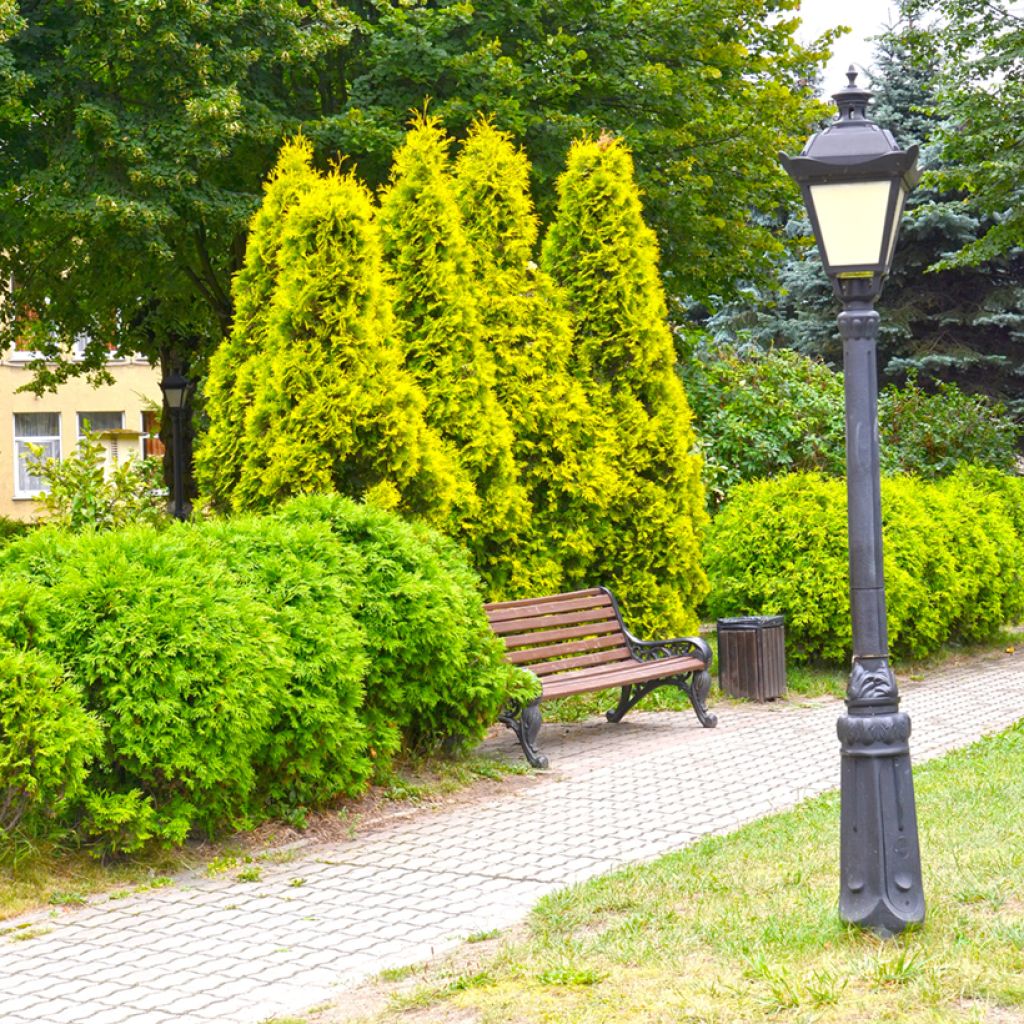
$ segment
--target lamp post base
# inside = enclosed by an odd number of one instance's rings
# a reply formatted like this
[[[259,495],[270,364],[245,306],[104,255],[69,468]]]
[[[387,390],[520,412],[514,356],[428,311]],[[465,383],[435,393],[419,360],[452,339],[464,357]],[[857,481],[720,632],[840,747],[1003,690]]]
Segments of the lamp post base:
[[[899,701],[895,681],[886,658],[854,662],[847,698],[849,714],[840,717],[836,725],[842,748],[841,789],[841,886],[839,909],[841,919],[888,937],[924,920],[925,910],[909,745],[911,726],[909,715],[897,711]]]

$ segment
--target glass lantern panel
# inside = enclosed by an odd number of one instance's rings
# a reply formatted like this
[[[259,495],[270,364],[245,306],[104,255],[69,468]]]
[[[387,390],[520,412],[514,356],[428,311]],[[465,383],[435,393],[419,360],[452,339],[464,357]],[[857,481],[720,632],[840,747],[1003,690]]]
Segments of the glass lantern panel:
[[[889,180],[861,182],[848,182],[812,185],[810,189],[827,261],[830,267],[878,266],[882,252],[891,184]]]
[[[907,193],[908,192],[900,185],[898,192],[897,206],[891,228],[887,250],[886,267],[891,267],[895,245],[899,229]]]

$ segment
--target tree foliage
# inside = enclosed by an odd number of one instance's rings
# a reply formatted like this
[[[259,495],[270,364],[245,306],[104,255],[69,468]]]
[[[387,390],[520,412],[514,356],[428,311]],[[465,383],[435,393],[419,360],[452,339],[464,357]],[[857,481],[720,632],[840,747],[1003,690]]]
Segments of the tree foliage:
[[[507,417],[494,391],[494,360],[484,344],[472,254],[455,194],[448,154],[448,140],[435,118],[418,116],[395,158],[389,186],[380,200],[385,256],[395,287],[395,307],[407,365],[426,396],[426,419],[456,451],[473,487],[458,498],[452,532],[467,544],[475,565],[497,595],[519,586],[519,551],[530,528],[529,498],[519,479],[513,455],[513,435]]]
[[[264,188],[263,202],[250,224],[243,266],[231,282],[234,313],[230,335],[217,347],[210,359],[205,393],[208,428],[196,452],[196,476],[201,493],[219,507],[240,506],[257,501],[258,489],[246,499],[238,493],[243,465],[251,467],[257,454],[248,449],[249,437],[260,438],[270,426],[270,419],[260,407],[253,408],[254,399],[265,388],[270,362],[270,309],[280,267],[278,259],[286,215],[301,196],[316,186],[319,178],[312,164],[312,146],[300,137],[285,144]],[[265,444],[258,445],[258,452],[265,454]]]
[[[462,147],[455,165],[455,185],[475,263],[474,273],[485,346],[495,366],[495,394],[508,417],[513,435],[513,455],[534,510],[521,561],[525,564],[512,597],[556,591],[584,577],[594,558],[594,529],[603,517],[616,481],[609,450],[611,436],[591,406],[582,383],[569,371],[573,339],[572,324],[562,296],[550,276],[533,262],[540,227],[529,192],[530,167],[526,154],[489,120],[476,121]]]
[[[920,145],[928,176],[909,197],[892,268],[879,304],[882,315],[879,349],[880,379],[904,383],[912,377],[933,392],[942,383],[954,383],[966,392],[984,394],[1005,403],[1018,415],[1024,408],[1024,359],[1020,345],[1024,335],[1024,254],[1013,251],[979,262],[947,259],[951,254],[976,246],[994,223],[974,198],[951,186],[949,157],[941,140],[948,129],[936,69],[916,50],[917,29],[906,19],[877,39],[872,86],[876,95],[870,116],[893,132],[900,146]],[[745,302],[736,304],[713,320],[710,328],[722,339],[750,338],[764,345],[784,344],[839,364],[843,354],[835,320],[836,304],[814,248],[781,265],[776,290],[752,291]],[[801,217],[788,224],[789,233],[809,235],[809,226]]]
[[[935,107],[943,116],[938,138],[944,163],[932,176],[938,187],[963,193],[978,210],[991,219],[984,234],[949,254],[946,266],[974,264],[1008,254],[1024,244],[1024,213],[1020,201],[1020,184],[1024,167],[1021,155],[1019,126],[1024,115],[1024,91],[1020,88],[1024,67],[1024,18],[1008,0],[905,0],[904,8],[914,24],[907,41],[917,61],[938,71]]]
[[[658,248],[654,232],[645,225],[629,149],[619,140],[604,136],[574,143],[558,186],[559,208],[543,245],[543,266],[565,291],[575,327],[571,365],[603,421],[613,429],[618,479],[607,516],[595,529],[597,554],[590,578],[609,582],[624,601],[629,617],[651,632],[696,629],[695,609],[707,590],[701,565],[700,538],[705,519],[701,466],[686,396],[674,369],[674,352],[658,265]]]
[[[212,403],[207,451],[201,453],[200,467],[215,499],[239,509],[266,506],[297,494],[334,492],[354,497],[370,497],[429,520],[444,521],[457,485],[451,457],[424,419],[424,399],[411,374],[403,368],[390,291],[383,275],[381,240],[371,198],[351,174],[335,171],[323,177],[310,170],[301,145],[287,147],[252,236],[246,271],[236,279],[240,316],[236,331],[214,363],[217,401]],[[218,464],[218,453],[233,447],[240,455],[236,481],[229,480]],[[231,358],[249,354],[238,366],[233,391],[228,391]]]
[[[93,339],[86,362],[38,366],[40,387],[83,369],[101,372],[109,344],[201,375],[207,354],[232,323],[230,275],[241,266],[246,228],[281,140],[301,127],[324,156],[346,152],[372,186],[385,181],[409,111],[429,98],[448,129],[461,135],[481,109],[523,140],[537,170],[540,196],[549,195],[571,137],[606,127],[623,132],[633,144],[674,294],[721,294],[735,280],[756,275],[779,245],[770,233],[749,220],[748,210],[773,207],[787,187],[772,154],[801,137],[818,114],[806,84],[824,55],[823,44],[805,47],[794,40],[796,0],[622,0],[501,0],[475,6],[458,0],[225,0],[216,4],[177,0],[143,4],[109,0],[0,0],[0,273],[17,279],[18,300],[0,322],[0,345],[31,333],[34,345],[51,356],[66,355],[66,344],[82,333]]]
[[[87,4],[61,0],[18,0],[21,27],[4,40],[0,65],[21,76],[20,99],[13,111],[5,104],[0,159],[0,275],[16,280],[12,306],[0,321],[0,348],[27,337],[32,348],[52,356],[67,356],[66,345],[78,335],[90,338],[85,363],[36,367],[41,386],[83,369],[101,372],[110,347],[188,369],[197,368],[232,320],[229,275],[237,269],[258,190],[283,134],[294,127],[314,92],[317,66],[351,38],[351,14],[328,0],[235,0],[214,4],[177,0],[145,4],[103,0]]]

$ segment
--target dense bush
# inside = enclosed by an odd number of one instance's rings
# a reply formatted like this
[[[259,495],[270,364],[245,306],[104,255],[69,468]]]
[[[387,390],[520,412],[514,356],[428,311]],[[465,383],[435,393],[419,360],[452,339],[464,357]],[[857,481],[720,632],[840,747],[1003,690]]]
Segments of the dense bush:
[[[167,517],[164,495],[160,482],[161,467],[158,460],[131,456],[116,465],[108,473],[106,452],[97,434],[87,431],[70,454],[65,459],[43,458],[41,449],[32,445],[32,457],[27,461],[31,472],[45,482],[46,490],[35,499],[41,514],[48,523],[73,530],[116,529],[134,523],[157,524]]]
[[[988,472],[968,469],[936,483],[906,477],[883,480],[883,521],[890,643],[896,655],[924,656],[949,640],[972,642],[992,637],[1004,625],[1024,616],[1024,535],[1020,531],[1024,481],[1004,476],[996,483]],[[782,613],[786,615],[787,651],[794,660],[843,660],[850,652],[845,483],[840,480],[804,472],[740,485],[710,527],[706,556],[712,590],[706,606],[711,617]]]
[[[288,521],[326,523],[345,546],[359,555],[361,586],[352,612],[366,635],[367,662],[362,717],[369,727],[375,756],[387,757],[403,743],[421,748],[443,739],[448,745],[474,742],[495,719],[511,688],[524,685],[502,662],[503,647],[490,631],[482,611],[477,579],[469,568],[465,553],[454,543],[425,528],[405,522],[384,511],[331,496],[302,499],[285,506],[280,515]]]
[[[984,465],[1006,472],[1013,471],[1016,461],[1016,446],[1022,430],[1001,404],[995,404],[983,395],[965,394],[953,383],[939,383],[936,392],[926,392],[912,378],[901,388],[890,386],[883,390],[879,398],[880,439],[883,470],[889,473],[908,473],[930,478],[946,476],[959,466],[967,464]]]
[[[843,475],[845,462],[843,377],[821,362],[787,349],[766,351],[750,346],[740,349],[698,343],[692,360],[681,368],[693,409],[705,464],[704,473],[712,508],[721,505],[738,483],[796,471],[817,471],[830,476]],[[945,476],[965,464],[984,465],[1004,472],[1014,469],[1019,428],[1003,409],[982,396],[965,394],[953,385],[942,385],[931,394],[912,381],[902,388],[887,386],[879,396],[881,460],[885,473],[904,473],[933,478]]]
[[[696,346],[695,357],[682,368],[697,426],[700,448],[704,457],[704,474],[712,506],[720,505],[737,484],[786,472],[819,471],[831,476],[842,474],[844,466],[843,378],[818,361],[789,350],[737,349]]]
[[[41,825],[48,805],[101,849],[131,851],[151,840],[177,844],[196,829],[211,832],[274,813],[323,805],[336,796],[357,794],[403,747],[478,740],[506,700],[532,693],[532,682],[501,663],[501,648],[487,628],[476,580],[455,545],[422,527],[411,527],[388,512],[335,496],[294,501],[272,516],[75,535],[46,527],[0,551],[0,692],[6,697],[0,737],[15,761],[0,757],[0,795],[27,825]],[[45,724],[48,761],[31,753]]]
[[[9,578],[23,558],[28,565],[55,554],[60,561],[47,567],[54,630],[37,645],[56,660],[82,692],[86,707],[98,717],[103,727],[103,753],[90,772],[85,832],[104,836],[114,848],[135,849],[152,837],[180,843],[193,828],[212,829],[243,820],[257,780],[252,755],[265,744],[271,716],[271,696],[275,679],[287,670],[270,608],[234,578],[199,531],[179,528],[160,531],[139,527],[117,532],[61,537],[62,543],[53,544],[53,533],[42,532],[5,550],[3,577]],[[111,836],[110,815],[117,817],[117,832]]]
[[[5,516],[0,516],[0,547],[24,535],[30,530],[31,526],[29,523],[9,518]]]
[[[100,732],[98,722],[85,710],[78,686],[64,677],[60,664],[36,645],[45,641],[49,628],[45,590],[28,582],[12,581],[0,589],[0,839],[20,827],[37,831],[56,820],[82,791],[88,763],[99,752]]]

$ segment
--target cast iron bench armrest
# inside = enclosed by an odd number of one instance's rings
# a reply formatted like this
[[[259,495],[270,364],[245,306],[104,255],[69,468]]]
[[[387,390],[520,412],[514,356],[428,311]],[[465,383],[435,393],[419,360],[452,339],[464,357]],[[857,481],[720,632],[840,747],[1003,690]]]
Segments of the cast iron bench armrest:
[[[704,661],[705,670],[709,670],[713,660],[713,653],[709,645],[702,638],[692,637],[674,638],[662,641],[654,640],[639,640],[624,630],[632,654],[638,660],[643,661],[682,656],[694,656]]]

